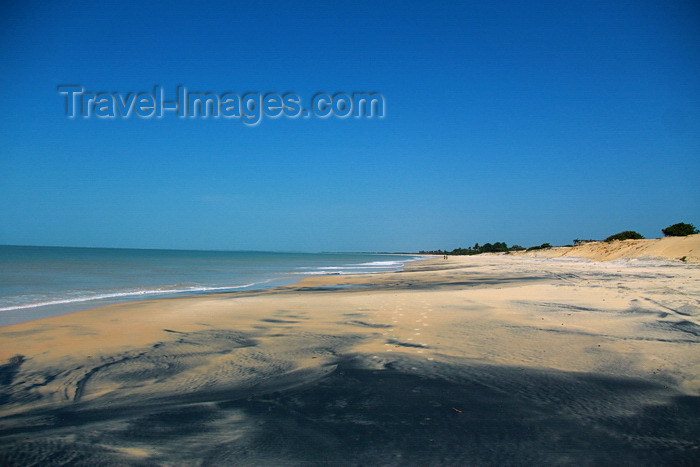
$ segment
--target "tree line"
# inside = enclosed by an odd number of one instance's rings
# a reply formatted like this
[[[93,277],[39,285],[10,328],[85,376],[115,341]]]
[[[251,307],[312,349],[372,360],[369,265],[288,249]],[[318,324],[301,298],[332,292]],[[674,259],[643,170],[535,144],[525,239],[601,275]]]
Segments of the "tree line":
[[[421,250],[419,254],[444,255],[475,255],[483,253],[507,253],[513,251],[520,251],[525,250],[530,251],[550,248],[553,246],[547,243],[527,248],[516,244],[509,247],[505,242],[496,242],[480,245],[477,242],[473,247],[461,248],[456,248],[450,251],[444,250]],[[685,223],[676,223],[661,230],[665,236],[684,236],[697,234],[698,230],[694,225]],[[638,239],[644,239],[645,237],[634,231],[623,231],[608,237],[603,241],[610,242],[617,240]],[[589,242],[599,241],[597,240],[591,240],[573,239],[574,246]]]

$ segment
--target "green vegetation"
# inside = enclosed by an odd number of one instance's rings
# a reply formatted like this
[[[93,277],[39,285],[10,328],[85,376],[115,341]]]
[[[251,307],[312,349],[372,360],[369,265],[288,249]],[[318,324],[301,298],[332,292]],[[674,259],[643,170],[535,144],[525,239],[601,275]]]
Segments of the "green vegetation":
[[[450,251],[442,250],[420,251],[419,254],[457,255],[474,255],[484,253],[507,253],[513,251],[520,251],[526,249],[523,247],[518,245],[514,245],[509,248],[505,242],[495,242],[494,244],[486,243],[480,246],[477,242],[473,247],[463,248],[457,248]]]
[[[534,246],[527,248],[527,251],[541,250],[544,249],[552,248],[552,246],[548,243],[544,243],[538,246]]]
[[[634,231],[624,231],[610,236],[605,239],[605,242],[611,242],[616,240],[639,239],[644,239],[645,237],[638,233]]]
[[[686,236],[695,234],[699,233],[697,227],[696,229],[694,225],[685,223],[678,223],[661,230],[665,236]]]
[[[509,253],[515,251],[523,251],[525,248],[517,244],[510,247],[509,248],[505,242],[495,242],[494,244],[486,243],[480,246],[477,242],[473,247],[463,248],[456,248],[451,251],[443,250],[431,250],[427,251],[421,250],[418,254],[450,255],[475,255],[483,253]],[[551,247],[549,243],[545,243],[539,246],[530,248],[526,250],[547,248]]]

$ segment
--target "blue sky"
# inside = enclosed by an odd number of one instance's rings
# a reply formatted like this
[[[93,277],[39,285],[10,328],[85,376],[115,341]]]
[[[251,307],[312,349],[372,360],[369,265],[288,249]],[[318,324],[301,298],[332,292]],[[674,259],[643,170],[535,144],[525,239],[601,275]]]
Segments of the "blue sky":
[[[0,244],[306,251],[413,251],[499,241],[525,245],[570,243],[573,238],[602,238],[623,230],[636,230],[648,237],[660,237],[660,229],[676,222],[700,223],[700,6],[695,2],[639,1],[609,2],[173,2],[3,2],[0,12],[0,102]],[[383,119],[295,118],[264,119],[255,127],[233,119],[125,118],[67,118],[59,84],[78,84],[92,92],[149,92],[158,84],[173,99],[178,84],[199,92],[295,92],[308,101],[315,92],[380,92],[386,100],[386,115]]]

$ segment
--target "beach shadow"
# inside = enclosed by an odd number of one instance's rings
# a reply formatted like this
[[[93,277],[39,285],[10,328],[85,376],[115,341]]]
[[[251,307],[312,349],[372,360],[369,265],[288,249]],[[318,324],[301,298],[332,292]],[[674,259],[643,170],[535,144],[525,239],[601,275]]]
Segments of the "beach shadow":
[[[639,404],[646,394],[661,391],[661,386],[641,380],[593,375],[576,375],[559,372],[534,372],[515,368],[473,367],[466,369],[445,368],[444,377],[424,376],[418,367],[414,375],[390,365],[383,370],[360,369],[347,362],[329,377],[304,390],[280,392],[249,400],[224,403],[221,407],[235,407],[264,422],[264,429],[243,445],[230,445],[231,451],[223,450],[206,459],[214,464],[245,460],[254,463],[323,463],[349,465],[492,465],[579,464],[655,465],[691,461],[697,447],[696,441],[700,435],[700,397],[672,396],[663,403]]]
[[[100,465],[157,465],[176,462],[185,465],[590,465],[691,465],[697,457],[700,434],[700,397],[682,396],[647,380],[599,375],[472,364],[440,364],[400,357],[378,369],[368,369],[362,357],[338,361],[334,370],[316,378],[291,378],[244,392],[195,393],[171,396],[141,407],[78,406],[32,413],[30,419],[43,418],[43,425],[6,430],[0,438],[0,462],[4,465],[22,465],[28,458],[41,465],[58,465],[70,455]],[[119,453],[126,447],[143,455]]]

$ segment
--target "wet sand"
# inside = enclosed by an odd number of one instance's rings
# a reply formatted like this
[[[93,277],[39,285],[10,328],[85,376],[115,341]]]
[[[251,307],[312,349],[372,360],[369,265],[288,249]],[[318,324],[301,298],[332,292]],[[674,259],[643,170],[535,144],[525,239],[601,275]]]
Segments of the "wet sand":
[[[674,261],[623,260],[596,262],[584,259],[483,256],[423,261],[402,272],[362,276],[324,276],[277,289],[123,304],[0,328],[0,430],[0,465],[540,465],[693,465],[700,456],[700,266]]]

